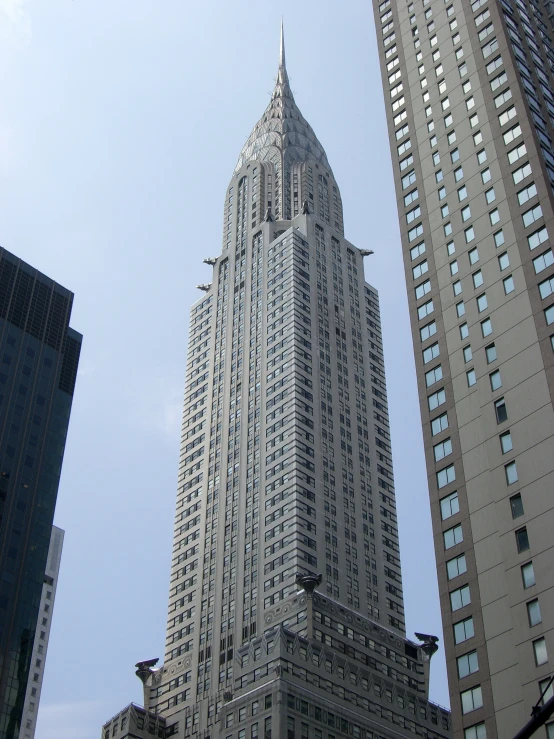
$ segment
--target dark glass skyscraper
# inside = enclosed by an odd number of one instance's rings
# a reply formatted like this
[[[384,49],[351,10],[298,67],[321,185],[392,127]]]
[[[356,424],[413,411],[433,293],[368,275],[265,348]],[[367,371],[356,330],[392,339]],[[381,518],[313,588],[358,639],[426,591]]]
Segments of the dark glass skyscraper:
[[[34,677],[30,662],[38,618],[56,501],[82,337],[69,327],[73,294],[0,247],[0,739],[14,739],[18,737],[28,681]],[[47,612],[41,614],[43,629],[49,617]]]

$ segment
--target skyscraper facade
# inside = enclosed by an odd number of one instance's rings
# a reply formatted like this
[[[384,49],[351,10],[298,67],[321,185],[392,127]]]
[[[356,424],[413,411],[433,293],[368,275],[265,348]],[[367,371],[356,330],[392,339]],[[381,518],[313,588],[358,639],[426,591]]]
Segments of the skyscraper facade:
[[[552,547],[554,461],[553,364],[554,335],[553,196],[554,47],[548,2],[524,0],[375,0],[374,9],[400,222],[424,435],[455,738],[511,737],[525,722],[541,695],[554,660],[554,559]]]
[[[0,739],[17,739],[20,735],[25,699],[29,683],[32,699],[38,695],[40,670],[32,670],[33,647],[37,630],[42,631],[49,626],[51,605],[39,612],[51,540],[53,519],[82,337],[69,326],[73,294],[5,250],[0,248]],[[43,666],[44,657],[36,655],[34,664],[38,669]],[[33,702],[34,710],[38,708],[38,698]]]
[[[39,616],[35,633],[31,656],[31,670],[32,678],[28,680],[24,703],[19,739],[34,739],[37,722],[38,709],[42,687],[46,659],[59,574],[64,536],[65,531],[53,525],[39,607]]]
[[[225,196],[222,253],[206,260],[214,274],[191,313],[165,657],[162,669],[150,662],[139,663],[137,673],[145,685],[145,716],[131,706],[104,725],[103,737],[141,736],[163,716],[166,735],[256,739],[421,736],[449,736],[449,712],[428,702],[429,659],[436,647],[434,638],[424,636],[422,645],[406,638],[382,341],[377,291],[364,281],[363,253],[344,238],[341,196],[324,150],[296,105],[289,84],[282,41],[278,75],[270,103],[243,148]]]

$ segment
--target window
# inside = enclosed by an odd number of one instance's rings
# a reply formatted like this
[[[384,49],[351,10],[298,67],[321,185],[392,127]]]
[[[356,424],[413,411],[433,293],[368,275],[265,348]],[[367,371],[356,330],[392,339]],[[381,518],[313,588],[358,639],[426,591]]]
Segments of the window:
[[[533,260],[533,265],[536,275],[554,264],[554,253],[550,249],[534,259]]]
[[[448,204],[446,204],[441,207],[441,214],[443,218],[447,217],[449,214],[449,208]]]
[[[488,303],[486,293],[482,293],[484,294],[479,295],[476,300],[477,304],[478,312],[482,312],[488,308]]]
[[[451,609],[453,612],[462,608],[471,603],[471,598],[469,585],[465,585],[453,591],[450,594]]]
[[[512,106],[506,110],[497,117],[501,126],[505,125],[516,116],[515,106]]]
[[[528,210],[522,214],[522,218],[524,226],[527,227],[533,223],[543,217],[542,209],[540,203],[534,207]]]
[[[535,660],[536,665],[539,666],[548,662],[548,657],[547,653],[546,642],[544,638],[533,641],[533,648]]]
[[[531,165],[528,163],[512,172],[512,176],[513,180],[516,185],[528,176],[532,174]]]
[[[471,226],[466,229],[465,228],[464,234],[466,243],[469,243],[475,238],[475,234],[473,226]]]
[[[487,204],[489,204],[493,202],[496,198],[494,188],[491,188],[485,192],[485,197]]]
[[[409,193],[405,196],[404,197],[404,205],[407,206],[411,204],[413,202],[418,199],[418,190],[416,189]]]
[[[478,671],[479,670],[477,653],[475,650],[465,654],[457,658],[457,669],[459,680]]]
[[[476,374],[474,369],[471,369],[466,372],[466,376],[468,387],[473,387],[476,383]]]
[[[478,270],[472,274],[472,279],[474,287],[475,288],[482,286],[484,281],[483,278],[481,270]]]
[[[505,402],[504,398],[499,398],[494,404],[495,408],[495,412],[498,424],[505,422],[507,419],[507,411]]]
[[[423,226],[420,222],[417,226],[408,231],[408,239],[410,242],[414,240],[418,237],[423,233]]]
[[[428,272],[428,263],[426,259],[420,263],[412,268],[413,279],[419,279],[423,275]]]
[[[456,133],[454,129],[447,134],[447,140],[449,145],[452,145],[456,140]]]
[[[467,198],[467,189],[465,185],[460,188],[457,191],[459,203],[460,202]]]
[[[525,143],[520,144],[520,145],[508,152],[508,160],[510,164],[513,164],[527,153]]]
[[[528,619],[530,627],[534,627],[542,622],[539,603],[538,599],[534,599],[526,604],[527,606]]]
[[[547,325],[554,323],[554,304],[545,309],[544,312],[545,318]]]
[[[490,222],[492,226],[496,225],[500,220],[500,216],[499,211],[497,208],[490,212],[489,211],[489,216]]]
[[[511,432],[507,431],[499,436],[502,452],[504,454],[510,451],[512,451],[513,447]]]
[[[542,697],[541,701],[541,705],[544,705],[548,700],[554,696],[554,688],[550,678],[539,681],[539,692]],[[551,724],[547,724],[547,739],[552,739],[554,736],[553,729],[554,731],[554,723],[549,723]]]
[[[439,489],[440,489],[455,481],[456,477],[454,465],[453,464],[436,473],[437,483]]]
[[[425,243],[421,241],[421,243],[415,246],[410,249],[410,256],[412,261],[417,258],[421,255],[426,251]]]
[[[501,376],[500,375],[500,370],[496,370],[489,375],[491,390],[494,391],[498,389],[502,386]]]
[[[428,397],[428,402],[429,410],[435,410],[439,406],[445,402],[445,390],[441,389]]]
[[[470,265],[474,265],[479,259],[478,249],[479,248],[475,247],[469,251],[468,254]]]
[[[441,200],[445,198],[447,193],[445,187],[441,187],[440,189],[439,187],[438,194],[439,200]]]
[[[490,81],[491,90],[494,91],[507,82],[507,77],[506,72],[502,72],[502,73],[495,77]]]
[[[447,97],[442,100],[441,101],[441,106],[443,111],[449,108],[450,106],[449,98]]]
[[[462,291],[462,284],[460,280],[458,280],[453,283],[453,291],[455,296],[459,295]]]
[[[492,73],[503,64],[501,56],[500,55],[486,65],[486,69],[488,74],[490,75]]]
[[[462,77],[466,75],[468,70],[467,69],[467,65],[464,61],[462,64],[458,66],[459,76]]]
[[[494,233],[493,237],[495,242],[495,245],[497,248],[503,245],[505,241],[503,231],[502,229],[495,233]]]
[[[486,728],[484,722],[480,722],[479,724],[476,724],[464,730],[464,739],[486,739]]]
[[[442,369],[441,365],[438,366],[427,372],[425,375],[426,386],[429,387],[435,383],[441,380],[443,376]]]
[[[456,309],[457,315],[460,319],[465,313],[465,305],[463,301],[460,301],[460,302],[456,304]]]
[[[410,172],[402,178],[402,188],[404,189],[412,184],[416,181],[416,175],[414,170]]]
[[[463,341],[469,337],[469,331],[468,324],[466,323],[464,323],[459,326],[459,328],[460,337]]]
[[[512,518],[515,519],[524,515],[524,511],[523,506],[521,494],[518,493],[510,498],[510,503]]]
[[[518,201],[519,205],[523,205],[525,203],[529,200],[537,195],[537,191],[535,183],[532,183],[517,193]]]
[[[433,436],[437,435],[443,431],[448,428],[448,417],[446,412],[431,421],[431,431]]]
[[[437,183],[443,180],[443,173],[440,169],[435,172],[435,178]]]
[[[445,226],[443,227],[445,236],[450,236],[452,232],[452,226],[450,222],[447,223],[443,225]]]
[[[472,350],[470,345],[469,345],[463,348],[463,350],[464,362],[467,363],[471,361],[472,359]]]
[[[433,160],[433,163],[436,167],[440,162],[440,156],[439,152],[435,151],[437,152],[433,152],[432,156]]]
[[[500,107],[512,98],[512,91],[508,88],[495,97],[494,100],[495,107],[499,108]]]
[[[483,139],[483,137],[481,131],[477,131],[473,136],[474,145],[477,146],[482,143]]]
[[[485,338],[491,334],[492,332],[492,323],[490,318],[488,318],[481,322],[481,330],[483,338]]]
[[[517,124],[503,134],[503,138],[505,145],[509,144],[521,135],[522,132],[519,124]]]
[[[535,585],[535,577],[533,563],[529,562],[521,566],[522,579],[524,590]]]
[[[452,453],[452,443],[450,438],[434,446],[433,450],[434,452],[434,457],[436,462],[440,461],[444,458]]]
[[[477,686],[461,693],[462,713],[465,714],[478,709],[483,706],[481,686]]]
[[[421,208],[419,205],[414,208],[406,213],[406,219],[407,223],[410,223],[421,215]]]
[[[513,276],[511,275],[503,279],[503,286],[505,294],[507,295],[513,291],[515,290],[515,286]]]
[[[470,205],[466,206],[461,210],[462,220],[463,221],[469,220],[471,216]]]
[[[418,317],[420,320],[424,318],[430,314],[434,311],[433,299],[425,303],[418,308]]]
[[[449,549],[463,541],[463,535],[461,523],[443,532],[443,537],[445,549]]]
[[[423,359],[424,365],[430,361],[440,355],[440,351],[438,341],[431,346],[426,348],[423,352]]]
[[[436,334],[436,322],[432,321],[424,326],[420,329],[420,337],[422,342],[427,340],[432,336]]]
[[[468,78],[462,85],[462,89],[464,94],[468,94],[472,87],[471,82]]]
[[[485,184],[489,181],[491,180],[491,173],[489,167],[481,172],[481,177],[483,184]]]
[[[453,276],[458,273],[459,269],[458,263],[457,260],[453,260],[450,264],[449,266],[451,275]]]
[[[455,251],[455,246],[454,241],[451,241],[446,244],[447,252],[448,256],[452,255]]]
[[[456,182],[460,181],[463,177],[463,170],[461,166],[454,170],[454,174],[455,180]]]
[[[465,554],[463,554],[446,562],[447,576],[448,580],[454,579],[456,577],[467,572],[467,566]]]
[[[522,528],[517,530],[515,533],[517,549],[519,553],[526,551],[530,548],[529,540],[527,531],[526,526]]]
[[[456,60],[457,60],[461,59],[464,55],[463,47],[459,47],[459,48],[455,50],[455,54]]]
[[[473,96],[472,96],[465,100],[466,108],[468,111],[472,109],[475,105],[475,100]]]
[[[413,164],[413,156],[411,153],[409,156],[401,160],[400,159],[399,166],[401,171],[402,171],[412,164]]]
[[[510,485],[516,483],[518,480],[518,475],[515,460],[505,465],[505,472],[507,484]]]
[[[429,280],[426,281],[415,287],[415,291],[416,299],[420,299],[422,297],[426,294],[430,292],[431,288],[431,284]]]
[[[474,631],[473,618],[471,617],[453,625],[454,637],[455,644],[461,643],[473,637],[474,635]]]
[[[460,149],[456,148],[450,152],[450,154],[451,162],[454,163],[458,161],[460,157],[459,150]]]
[[[510,264],[509,257],[507,252],[505,252],[498,256],[498,258],[499,266],[501,271],[502,271],[510,266]]]
[[[453,124],[453,117],[450,113],[444,117],[444,124],[446,128]]]

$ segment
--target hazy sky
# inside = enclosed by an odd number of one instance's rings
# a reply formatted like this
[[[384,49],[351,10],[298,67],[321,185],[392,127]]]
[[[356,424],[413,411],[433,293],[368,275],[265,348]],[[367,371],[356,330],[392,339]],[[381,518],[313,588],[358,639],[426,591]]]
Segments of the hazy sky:
[[[134,674],[134,662],[163,654],[189,306],[200,296],[194,285],[210,280],[211,272],[201,259],[220,253],[223,197],[242,145],[267,104],[277,70],[280,15],[284,14],[288,69],[298,105],[323,144],[343,195],[346,237],[359,247],[376,251],[366,262],[366,278],[380,291],[395,468],[408,633],[419,631],[440,635],[442,640],[425,469],[393,182],[370,0],[284,0],[278,4],[243,0],[0,0],[0,244],[76,293],[71,326],[85,334],[55,521],[67,531],[36,739],[97,739],[102,724],[131,701],[141,702],[141,686]],[[442,650],[433,660],[431,697],[441,704],[448,701]]]

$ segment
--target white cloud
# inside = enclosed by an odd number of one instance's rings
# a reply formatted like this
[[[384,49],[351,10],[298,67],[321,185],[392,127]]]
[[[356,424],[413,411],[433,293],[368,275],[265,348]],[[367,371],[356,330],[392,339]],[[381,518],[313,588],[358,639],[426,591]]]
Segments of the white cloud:
[[[27,0],[0,0],[0,42],[9,44],[16,48],[23,48],[29,44],[32,36],[30,13],[26,10]]]
[[[71,703],[40,705],[37,724],[36,739],[86,739],[97,739],[102,724],[101,719],[96,728],[95,724],[98,722],[99,708],[101,712],[101,704],[97,702],[80,702]],[[83,729],[87,726],[91,726],[90,730]]]

